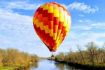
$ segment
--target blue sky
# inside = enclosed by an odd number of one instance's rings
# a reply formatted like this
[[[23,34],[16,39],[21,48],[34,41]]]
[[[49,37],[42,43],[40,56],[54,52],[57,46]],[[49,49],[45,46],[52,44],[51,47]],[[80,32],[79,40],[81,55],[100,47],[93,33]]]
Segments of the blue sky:
[[[50,56],[51,54],[51,53],[39,38],[35,32],[34,30],[32,21],[33,15],[36,9],[42,4],[43,4],[47,2],[51,2],[51,0],[4,0],[0,0],[0,48],[6,49],[9,48],[13,48],[17,49],[21,51],[27,52],[31,54],[36,54],[39,56]],[[77,47],[75,46],[80,45],[82,50],[86,48],[82,46],[86,45],[89,42],[94,41],[97,45],[102,46],[105,41],[105,4],[105,0],[68,0],[52,0],[53,1],[61,4],[65,6],[71,14],[72,18],[72,22],[71,29],[68,35],[61,45],[60,45],[59,49],[54,53],[56,54],[60,52],[67,52],[71,49],[74,51],[78,50],[77,49]]]

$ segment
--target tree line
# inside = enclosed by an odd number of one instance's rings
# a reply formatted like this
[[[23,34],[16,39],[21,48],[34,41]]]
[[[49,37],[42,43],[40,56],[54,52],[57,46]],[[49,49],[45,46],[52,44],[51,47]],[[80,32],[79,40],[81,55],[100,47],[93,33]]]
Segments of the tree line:
[[[38,60],[38,56],[36,55],[31,55],[27,53],[18,51],[19,50],[13,49],[7,49],[3,50],[5,49],[0,49],[0,67],[8,67],[6,66],[15,67],[28,67],[33,64],[36,64]]]
[[[67,53],[61,53],[57,55],[56,54],[56,58],[55,56],[56,60],[60,61],[71,62],[81,64],[91,65],[95,66],[93,65],[98,66],[105,66],[105,45],[101,46],[103,47],[99,47],[93,42],[89,42],[88,44],[83,47],[87,48],[85,50],[81,50],[81,47],[79,46],[77,46],[78,51],[74,52],[70,49],[71,50]]]

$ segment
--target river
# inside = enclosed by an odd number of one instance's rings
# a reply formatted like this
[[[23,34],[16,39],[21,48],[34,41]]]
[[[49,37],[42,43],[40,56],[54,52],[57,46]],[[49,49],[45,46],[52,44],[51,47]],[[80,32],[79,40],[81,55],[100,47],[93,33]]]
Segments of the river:
[[[59,63],[53,62],[55,61],[45,60],[40,60],[38,63],[38,65],[34,67],[30,67],[32,68],[29,70],[79,70],[81,69],[76,69],[65,64]]]

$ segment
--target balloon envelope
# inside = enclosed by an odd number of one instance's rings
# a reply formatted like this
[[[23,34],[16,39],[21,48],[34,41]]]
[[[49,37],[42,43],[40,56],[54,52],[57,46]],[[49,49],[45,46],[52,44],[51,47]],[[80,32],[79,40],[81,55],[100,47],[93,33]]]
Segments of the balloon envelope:
[[[71,22],[71,16],[67,10],[66,8],[61,5],[54,2],[52,2],[44,4],[37,9],[35,13],[33,18],[33,22],[34,28],[36,32],[45,45],[47,46],[49,50],[54,52],[55,51],[56,51],[59,46],[62,42],[69,31]]]

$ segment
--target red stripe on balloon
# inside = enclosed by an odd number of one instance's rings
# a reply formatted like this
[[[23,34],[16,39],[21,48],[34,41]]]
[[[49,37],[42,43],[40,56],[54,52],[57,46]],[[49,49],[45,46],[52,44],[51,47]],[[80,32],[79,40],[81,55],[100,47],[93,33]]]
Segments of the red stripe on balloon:
[[[41,39],[42,41],[43,39],[44,44],[48,47],[50,51],[55,51],[57,49],[53,49],[56,44],[54,39],[53,41],[53,37],[52,37],[47,33],[45,33],[45,31],[40,29],[39,27],[37,28],[34,23],[34,27],[36,31],[36,32]],[[50,44],[49,46],[47,45]]]
[[[54,16],[54,14],[53,13],[49,13],[48,10],[43,10],[43,8],[38,8],[36,13],[35,16],[36,14],[35,18],[39,19],[40,21],[44,23],[44,25],[48,25],[48,26],[51,30],[51,24],[50,26],[52,20],[53,22],[53,26],[54,24],[53,28],[54,30],[53,31],[55,34],[55,30],[54,26],[57,25],[58,25],[58,29],[61,29],[61,31],[63,27],[64,28],[63,31],[66,32],[66,30],[64,26],[64,22],[60,22],[59,19],[59,17]]]

